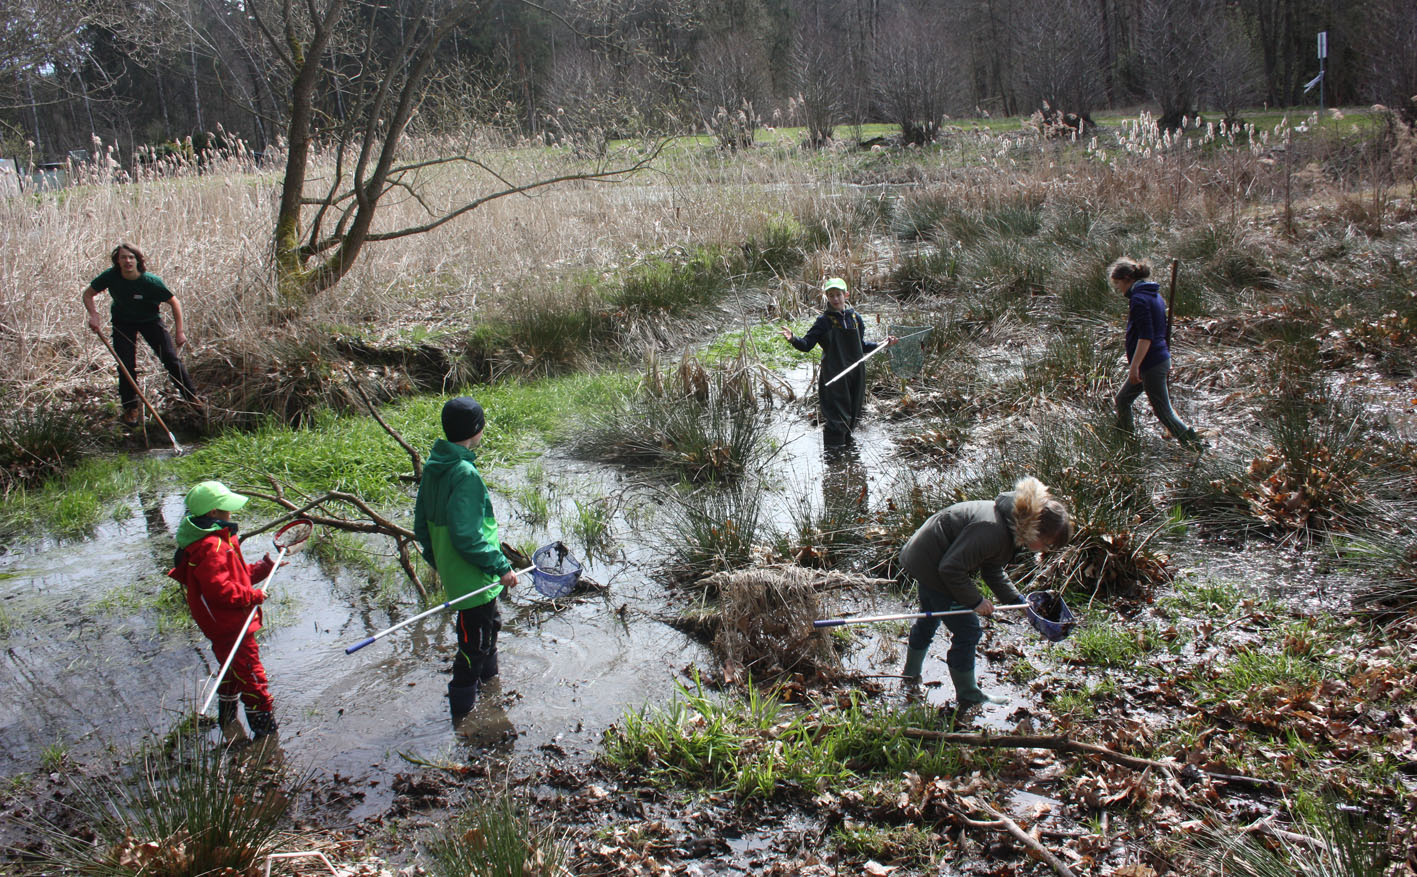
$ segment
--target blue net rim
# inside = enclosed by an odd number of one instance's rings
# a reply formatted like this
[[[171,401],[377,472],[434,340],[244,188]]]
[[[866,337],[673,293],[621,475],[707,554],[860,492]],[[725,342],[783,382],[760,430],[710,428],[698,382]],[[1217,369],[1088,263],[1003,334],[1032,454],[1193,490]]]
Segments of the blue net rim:
[[[1076,618],[1059,596],[1058,599],[1059,609],[1057,621],[1046,618],[1037,611],[1045,600],[1049,599],[1051,592],[1039,591],[1027,595],[1026,601],[1028,605],[1027,614],[1030,624],[1050,642],[1058,642],[1066,638],[1076,623]]]
[[[534,588],[543,595],[553,599],[566,596],[573,591],[581,574],[581,565],[569,552],[562,543],[557,542],[545,545],[535,551],[531,559],[534,568],[532,574]]]

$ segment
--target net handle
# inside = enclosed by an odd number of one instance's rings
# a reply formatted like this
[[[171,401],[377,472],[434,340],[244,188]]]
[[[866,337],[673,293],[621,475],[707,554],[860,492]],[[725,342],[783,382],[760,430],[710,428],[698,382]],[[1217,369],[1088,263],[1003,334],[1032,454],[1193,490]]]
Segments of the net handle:
[[[281,551],[285,551],[298,544],[305,542],[313,533],[313,522],[306,518],[298,518],[285,525],[275,533],[272,540],[275,547]]]

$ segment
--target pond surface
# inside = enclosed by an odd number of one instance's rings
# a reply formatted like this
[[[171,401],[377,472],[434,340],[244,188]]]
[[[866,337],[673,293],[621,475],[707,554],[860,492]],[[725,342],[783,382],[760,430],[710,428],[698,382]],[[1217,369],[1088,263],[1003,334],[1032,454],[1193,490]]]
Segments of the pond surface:
[[[671,591],[655,576],[667,558],[666,535],[656,519],[670,488],[614,469],[550,454],[537,461],[545,475],[551,523],[529,528],[512,499],[523,473],[498,469],[487,473],[504,538],[519,545],[564,539],[603,591],[555,603],[541,600],[526,578],[503,606],[500,690],[491,690],[475,714],[486,733],[475,748],[452,734],[445,693],[456,642],[447,614],[433,615],[348,656],[344,648],[421,610],[410,600],[389,606],[367,572],[335,570],[303,554],[279,572],[260,646],[277,706],[281,747],[290,762],[362,787],[347,815],[351,823],[385,811],[393,797],[392,777],[414,768],[401,756],[462,761],[488,756],[478,749],[493,743],[493,757],[517,760],[583,759],[598,751],[602,733],[626,711],[669,702],[693,665],[714,666],[708,650],[664,622],[692,604],[690,594]],[[162,734],[193,708],[217,665],[202,634],[175,615],[155,610],[149,598],[164,587],[185,487],[174,485],[167,495],[135,495],[128,503],[139,512],[105,525],[88,541],[18,545],[0,559],[0,604],[5,632],[0,663],[1,776],[39,770],[48,751],[88,758],[109,749],[127,753],[147,734]],[[796,403],[778,407],[771,423],[775,451],[761,475],[771,488],[773,526],[787,530],[802,502],[883,502],[896,478],[910,477],[922,464],[896,455],[895,426],[868,413],[853,455],[825,462],[819,432]],[[907,621],[861,628],[846,661],[851,670],[884,675],[899,673]],[[1262,564],[1249,551],[1226,559],[1193,541],[1176,555],[1185,566],[1216,564],[1214,575],[1232,580],[1264,577],[1280,588],[1294,570],[1267,551]],[[611,549],[587,555],[569,534],[578,504],[603,499],[611,511]],[[914,606],[886,588],[874,593],[824,597],[825,611],[873,614],[913,611]],[[1007,663],[980,662],[982,686],[1010,696],[1012,705],[990,707],[980,720],[988,727],[1007,728],[1009,715],[1030,697],[999,678]],[[951,700],[941,631],[926,666],[926,698],[940,706]],[[1034,638],[1026,624],[990,624],[983,651]],[[789,380],[799,394],[811,384],[812,368],[792,369]],[[270,547],[268,534],[253,538],[245,553],[253,561]]]

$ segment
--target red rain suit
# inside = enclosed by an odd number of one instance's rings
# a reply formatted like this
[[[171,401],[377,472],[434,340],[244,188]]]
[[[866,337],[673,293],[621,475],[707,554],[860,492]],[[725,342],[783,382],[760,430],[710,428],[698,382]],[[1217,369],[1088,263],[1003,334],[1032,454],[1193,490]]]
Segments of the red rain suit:
[[[216,659],[224,663],[234,646],[239,649],[218,691],[223,696],[238,694],[248,709],[265,712],[273,711],[273,702],[268,690],[266,672],[261,662],[255,634],[262,626],[262,613],[258,609],[247,631],[240,629],[248,613],[266,599],[265,591],[252,586],[252,581],[264,581],[272,571],[274,561],[267,558],[253,565],[247,564],[241,553],[239,540],[225,528],[220,527],[208,535],[186,546],[180,554],[178,565],[167,574],[183,584],[189,609],[198,626],[211,642]]]

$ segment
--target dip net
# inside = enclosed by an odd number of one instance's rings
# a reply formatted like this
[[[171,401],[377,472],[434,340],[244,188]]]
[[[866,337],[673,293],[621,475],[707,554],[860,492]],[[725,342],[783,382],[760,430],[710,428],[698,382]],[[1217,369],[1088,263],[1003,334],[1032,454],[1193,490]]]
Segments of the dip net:
[[[888,349],[892,372],[898,376],[908,378],[918,375],[923,365],[924,359],[923,344],[933,327],[916,326],[890,325],[888,331],[898,339],[896,344]]]

